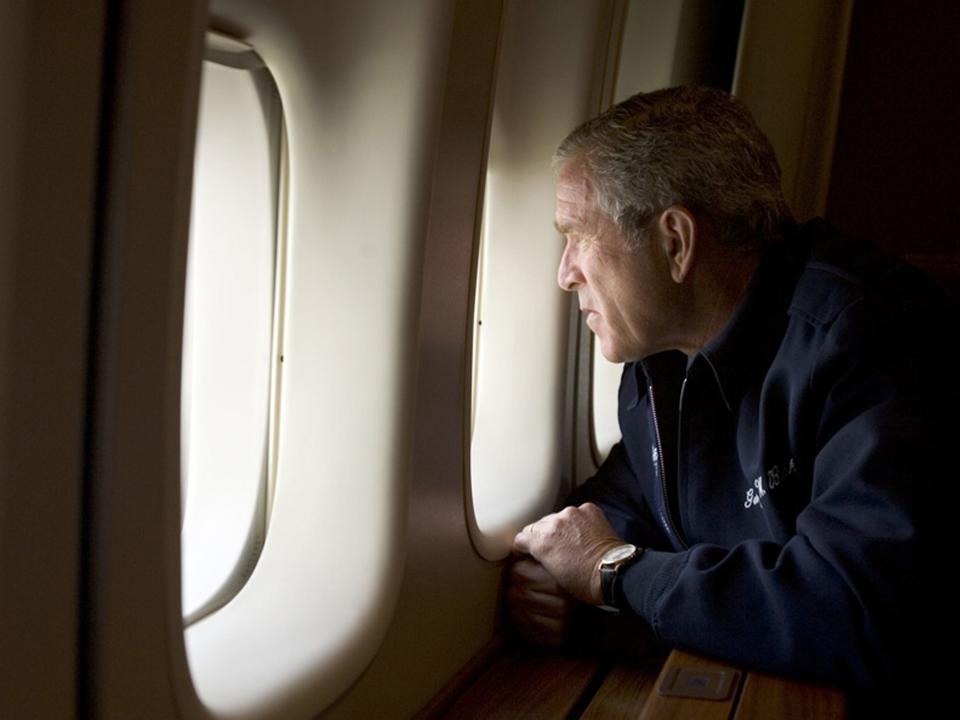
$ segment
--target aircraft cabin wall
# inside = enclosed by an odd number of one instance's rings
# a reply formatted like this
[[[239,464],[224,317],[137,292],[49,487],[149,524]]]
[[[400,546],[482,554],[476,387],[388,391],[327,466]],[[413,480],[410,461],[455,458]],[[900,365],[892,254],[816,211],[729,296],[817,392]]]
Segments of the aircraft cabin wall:
[[[0,186],[0,469],[0,717],[136,717],[407,718],[419,712],[470,661],[496,651],[502,635],[499,580],[513,531],[551,508],[599,465],[617,435],[613,402],[620,371],[599,357],[570,297],[556,289],[551,154],[574,125],[636,91],[689,82],[731,87],[750,106],[777,149],[788,197],[799,219],[846,207],[831,185],[850,28],[869,24],[851,0],[708,2],[704,0],[327,0],[215,0],[31,2],[11,0],[0,7]],[[248,335],[261,343],[240,361]]]
[[[80,526],[84,466],[89,308],[95,215],[97,143],[101,86],[104,9],[102,2],[81,2],[65,5],[12,0],[0,5],[0,224],[0,550],[0,717],[73,717],[76,708],[81,549]]]

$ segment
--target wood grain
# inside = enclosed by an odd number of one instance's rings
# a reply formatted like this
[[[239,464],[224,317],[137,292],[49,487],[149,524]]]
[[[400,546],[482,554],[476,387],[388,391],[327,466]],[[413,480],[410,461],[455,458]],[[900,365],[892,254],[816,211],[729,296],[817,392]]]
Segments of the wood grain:
[[[411,720],[438,720],[444,716],[465,691],[486,669],[502,651],[505,644],[504,636],[500,633],[496,633],[453,677],[449,679],[427,704],[416,713]]]
[[[766,720],[772,718],[784,720],[840,720],[847,717],[845,694],[841,691],[832,687],[816,685],[758,673],[750,673],[745,683],[734,720]]]
[[[431,703],[416,718],[455,720],[467,718],[565,720],[575,717],[584,720],[846,720],[848,710],[844,693],[836,688],[746,671],[724,662],[674,649],[665,660],[663,651],[646,657],[621,658],[614,661],[535,648],[507,646],[491,659],[498,647],[494,644],[472,668],[460,674],[442,694],[444,700]],[[725,698],[716,700],[661,695],[660,688],[673,671],[683,668],[723,670],[740,674]],[[589,694],[599,685],[592,699]],[[586,704],[581,716],[576,713]]]
[[[446,720],[482,718],[487,719],[501,719],[526,718],[545,720],[566,718],[590,684],[601,665],[597,658],[561,654],[554,651],[515,647],[508,649],[496,659],[443,716]]]
[[[645,659],[632,659],[618,661],[610,670],[596,694],[579,720],[632,720],[638,717],[655,687],[655,683],[666,657],[666,653],[660,653]]]

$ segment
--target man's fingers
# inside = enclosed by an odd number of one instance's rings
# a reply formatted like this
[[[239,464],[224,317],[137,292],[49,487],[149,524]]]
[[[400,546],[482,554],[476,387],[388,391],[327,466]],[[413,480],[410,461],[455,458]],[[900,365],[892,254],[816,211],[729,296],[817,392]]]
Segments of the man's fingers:
[[[515,536],[513,545],[514,553],[526,554],[543,566],[559,585],[576,598],[586,603],[595,604],[602,602],[597,564],[604,551],[622,542],[607,520],[600,507],[592,503],[585,503],[577,507],[568,506],[556,513],[545,516],[534,523],[526,526]]]
[[[523,585],[544,592],[561,593],[565,592],[541,564],[530,558],[521,558],[513,563],[510,568],[509,577],[511,583]]]
[[[513,585],[507,591],[507,600],[511,607],[523,608],[527,612],[557,618],[566,617],[572,609],[573,601],[569,596],[538,592],[527,587]]]
[[[533,522],[520,530],[514,537],[512,548],[513,552],[522,555],[533,555],[533,544],[535,537],[533,530]]]
[[[567,630],[567,620],[524,611],[523,609],[511,606],[509,614],[512,626],[523,639],[534,644],[553,647],[557,647],[563,644]]]
[[[515,554],[522,555],[530,555],[529,542],[530,539],[526,532],[526,527],[515,535],[512,545],[512,550]]]
[[[528,642],[548,646],[560,646],[564,642],[576,601],[563,589],[543,566],[533,558],[524,557],[517,560],[511,565],[507,577],[506,601],[511,624],[520,636]]]

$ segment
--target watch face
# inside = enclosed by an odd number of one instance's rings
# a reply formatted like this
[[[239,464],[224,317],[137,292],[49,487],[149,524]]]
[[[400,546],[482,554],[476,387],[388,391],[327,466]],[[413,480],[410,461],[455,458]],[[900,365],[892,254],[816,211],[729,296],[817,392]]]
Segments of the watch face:
[[[602,556],[601,564],[613,564],[627,559],[636,553],[637,547],[631,544],[623,544],[608,551]]]

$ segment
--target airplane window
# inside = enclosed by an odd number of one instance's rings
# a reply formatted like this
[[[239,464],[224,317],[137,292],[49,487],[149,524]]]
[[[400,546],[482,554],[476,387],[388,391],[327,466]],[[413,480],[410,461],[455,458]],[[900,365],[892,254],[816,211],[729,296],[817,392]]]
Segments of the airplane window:
[[[471,540],[484,559],[497,560],[508,554],[513,535],[524,524],[552,510],[558,499],[564,466],[563,443],[569,296],[558,288],[556,271],[562,242],[551,225],[555,207],[554,177],[550,162],[557,142],[583,118],[585,88],[592,78],[581,70],[594,64],[593,46],[583,41],[583,30],[574,19],[591,6],[572,4],[557,12],[550,3],[507,3],[503,28],[485,182],[482,228],[475,289],[473,400],[467,498]],[[529,37],[550,38],[549,42],[529,43]]]
[[[623,367],[623,363],[611,363],[602,356],[599,343],[594,341],[592,352],[593,361],[592,414],[593,446],[595,453],[595,459],[598,465],[605,460],[613,445],[620,440],[621,436],[618,419],[617,406],[620,379]]]
[[[740,0],[728,3],[685,3],[679,0],[657,3],[629,3],[623,28],[614,101],[619,102],[639,91],[650,91],[673,85],[710,85],[730,91],[732,81],[744,6]],[[617,413],[618,388],[623,365],[610,363],[601,355],[598,343],[592,342],[592,441],[595,462],[599,466],[606,458],[611,448],[621,437]]]
[[[235,388],[248,405],[225,414],[249,413],[250,435],[221,441],[233,452],[220,458],[238,469],[209,478],[244,502],[229,500],[230,512],[239,511],[233,537],[206,591],[219,593],[215,604],[195,595],[211,612],[184,628],[183,642],[193,688],[211,717],[313,717],[345,692],[374,660],[391,625],[404,579],[413,426],[422,266],[433,153],[441,125],[449,27],[453,10],[445,3],[338,5],[333,17],[325,3],[219,3],[211,21],[243,31],[244,39],[223,61],[261,56],[268,63],[283,104],[280,186],[243,177],[242,185],[265,187],[264,195],[233,197],[226,218],[237,224],[225,237],[217,272],[236,277],[236,295],[215,298],[229,316],[247,316],[246,344],[222,354],[246,353],[257,372]],[[231,164],[244,154],[264,166],[267,146],[278,137],[262,119],[273,117],[267,93],[244,92],[246,123],[260,117],[259,139],[247,137],[223,163],[227,185],[241,172]],[[279,244],[271,252],[267,235],[246,272],[226,265],[225,258],[240,253],[239,232],[272,225],[247,213],[279,195]],[[184,578],[189,583],[190,552],[207,553],[204,542],[225,540],[213,530],[193,541],[189,536],[195,481],[208,482],[207,475],[188,477],[184,541]],[[242,111],[226,109],[217,137],[232,133]],[[265,304],[250,310],[251,292],[276,277],[272,290],[261,293]],[[206,505],[216,523],[225,522],[228,499]],[[222,70],[259,87],[255,68],[237,72],[235,65]],[[271,301],[274,308],[270,355],[264,355]],[[218,416],[213,428],[223,434],[226,427]],[[191,420],[190,454],[197,443]],[[194,367],[191,386],[201,385]]]
[[[544,182],[519,190],[508,177],[497,177],[496,170],[488,170],[487,185],[475,300],[473,383],[473,408],[470,451],[470,501],[472,509],[472,536],[475,547],[487,559],[496,560],[507,554],[514,534],[528,520],[550,511],[555,502],[560,473],[560,423],[562,419],[562,342],[566,304],[556,285],[553,269],[558,245],[553,229],[539,217],[534,218],[522,196],[526,192],[549,219],[552,183],[549,164],[543,163]]]
[[[279,99],[268,71],[252,52],[243,55],[245,68],[218,63],[216,49],[208,51],[203,71],[195,159],[193,197],[185,304],[181,411],[182,513],[182,597],[184,622],[188,625],[224,605],[235,595],[253,570],[265,537],[273,440],[271,408],[275,385],[278,314],[275,308],[279,294],[277,238],[278,183],[282,124]]]

